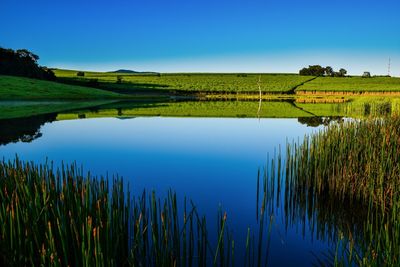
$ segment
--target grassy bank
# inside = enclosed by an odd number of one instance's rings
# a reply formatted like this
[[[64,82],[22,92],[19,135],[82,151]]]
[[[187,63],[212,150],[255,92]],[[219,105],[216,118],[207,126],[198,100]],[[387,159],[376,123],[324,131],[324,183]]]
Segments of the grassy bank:
[[[19,77],[7,76],[0,76],[0,100],[66,100],[111,99],[119,99],[127,97],[116,93],[90,88],[78,86],[67,85],[54,82]]]
[[[341,93],[344,92],[367,93],[390,92],[400,92],[400,78],[390,77],[374,77],[370,78],[354,77],[347,77],[343,78],[337,77],[319,77],[316,79],[308,82],[301,86],[296,89],[297,93],[302,91],[319,93],[330,92],[334,93],[335,92]]]

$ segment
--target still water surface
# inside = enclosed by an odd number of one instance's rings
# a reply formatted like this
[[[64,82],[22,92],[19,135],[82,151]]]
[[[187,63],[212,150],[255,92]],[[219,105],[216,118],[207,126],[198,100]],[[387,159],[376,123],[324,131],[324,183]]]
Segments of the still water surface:
[[[209,222],[211,235],[213,236],[218,208],[228,213],[229,230],[233,231],[238,257],[242,254],[248,227],[257,231],[256,220],[256,194],[257,172],[265,166],[268,153],[271,157],[281,146],[283,153],[287,141],[300,140],[306,135],[321,129],[308,127],[294,119],[253,119],[219,118],[183,118],[139,117],[130,119],[107,118],[59,121],[45,123],[34,138],[20,138],[31,142],[13,142],[0,146],[0,156],[5,159],[13,159],[17,153],[21,159],[43,163],[48,159],[58,166],[63,162],[83,165],[85,170],[97,175],[120,175],[129,183],[132,191],[137,195],[144,190],[156,190],[158,196],[164,197],[170,188],[182,199],[185,195],[196,203],[200,214],[205,214]],[[315,256],[334,250],[334,245],[326,241],[324,237],[318,237],[302,225],[285,225],[285,213],[280,209],[276,209],[273,215],[269,261],[270,266],[309,266],[317,261]]]

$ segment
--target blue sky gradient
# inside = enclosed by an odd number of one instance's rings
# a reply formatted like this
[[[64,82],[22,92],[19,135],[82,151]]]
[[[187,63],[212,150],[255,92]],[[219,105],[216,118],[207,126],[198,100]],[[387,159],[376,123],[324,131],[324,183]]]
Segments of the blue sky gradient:
[[[376,74],[387,74],[388,57],[392,57],[392,75],[400,76],[400,0],[384,0],[320,1],[312,0],[228,1],[224,0],[180,1],[100,1],[57,1],[41,0],[33,1],[3,0],[0,5],[0,46],[11,48],[27,48],[41,56],[41,65],[79,69],[108,70],[119,68],[128,68],[136,70],[172,71],[212,71],[229,72],[238,71],[261,72],[295,72],[302,66],[312,64],[331,65],[336,68],[345,67],[353,74],[368,70]]]

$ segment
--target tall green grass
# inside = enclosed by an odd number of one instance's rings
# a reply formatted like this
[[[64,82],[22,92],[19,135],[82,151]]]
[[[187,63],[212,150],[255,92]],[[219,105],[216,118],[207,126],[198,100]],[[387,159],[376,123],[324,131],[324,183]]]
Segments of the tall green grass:
[[[185,200],[183,212],[178,212],[178,203],[176,195],[170,191],[166,199],[159,199],[153,191],[150,195],[143,193],[139,198],[133,198],[121,179],[116,178],[111,181],[104,178],[97,179],[89,175],[85,176],[76,166],[66,167],[56,170],[48,165],[36,165],[32,163],[23,163],[17,159],[13,162],[1,162],[0,167],[0,242],[1,253],[0,262],[3,266],[164,266],[203,266],[211,264],[222,266],[232,266],[234,259],[234,242],[230,233],[226,230],[227,216],[220,212],[218,226],[218,244],[213,246],[209,241],[206,218],[199,215],[194,204]]]
[[[257,193],[263,196],[261,201],[257,201],[261,212],[256,214],[259,228],[255,235],[249,228],[246,240],[245,251],[235,251],[235,242],[228,224],[228,215],[220,209],[217,214],[216,235],[210,234],[206,216],[200,216],[194,203],[185,199],[182,203],[178,203],[176,194],[170,191],[165,199],[157,198],[155,192],[148,194],[144,193],[138,197],[132,197],[129,190],[119,178],[110,179],[93,177],[89,174],[84,175],[82,171],[74,165],[55,170],[50,164],[40,165],[22,162],[18,158],[12,162],[0,162],[0,266],[233,266],[243,264],[247,266],[259,266],[267,264],[268,258],[272,216],[268,216],[267,199],[272,195],[268,186],[267,176],[262,177],[262,190],[257,189]],[[178,207],[183,207],[183,211],[178,211]]]
[[[310,227],[314,227],[313,221],[323,226],[319,233],[324,232],[326,226],[331,228],[328,232],[336,232],[334,241],[339,243],[333,262],[337,265],[377,266],[399,266],[400,260],[400,116],[362,120],[356,120],[348,121],[343,124],[334,124],[319,133],[305,138],[302,144],[294,144],[288,145],[287,150],[285,180],[285,204],[286,214],[294,214],[298,216],[290,216],[311,220]]]
[[[288,179],[294,183],[304,186],[304,190],[309,190],[313,193],[329,192],[339,200],[348,199],[352,201],[369,201],[370,198],[384,209],[393,205],[395,194],[399,192],[400,181],[399,177],[400,171],[400,116],[390,118],[363,120],[354,120],[348,121],[343,124],[334,124],[317,134],[305,138],[301,146],[288,146],[287,170],[289,170]]]

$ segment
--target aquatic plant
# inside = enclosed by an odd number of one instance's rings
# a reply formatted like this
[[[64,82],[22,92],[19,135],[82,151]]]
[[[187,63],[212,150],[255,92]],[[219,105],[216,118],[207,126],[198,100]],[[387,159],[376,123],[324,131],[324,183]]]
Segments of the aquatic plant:
[[[320,226],[329,227],[335,226],[338,251],[333,260],[339,265],[378,266],[397,266],[400,262],[400,138],[400,116],[364,120],[350,120],[340,124],[336,123],[331,125],[317,134],[306,137],[301,145],[294,143],[287,146],[287,152],[285,178],[285,209],[287,215],[296,214],[298,218],[307,218],[312,221],[318,221]],[[353,225],[344,222],[343,217],[347,211],[353,211],[360,208],[351,218],[362,214],[355,222],[352,218]],[[333,219],[333,223],[328,222]]]
[[[154,191],[149,195],[144,192],[138,199],[130,196],[129,187],[124,186],[122,179],[95,178],[89,174],[85,176],[81,170],[74,165],[55,170],[49,164],[41,165],[21,162],[18,158],[13,162],[0,162],[0,249],[2,256],[0,260],[1,265],[36,266],[196,266],[203,266],[213,262],[221,266],[230,266],[234,256],[234,243],[230,234],[226,231],[227,215],[219,216],[218,244],[215,248],[210,244],[205,217],[200,217],[194,204],[185,200],[183,213],[178,212],[178,201],[175,193],[170,192],[165,199],[158,199]]]

